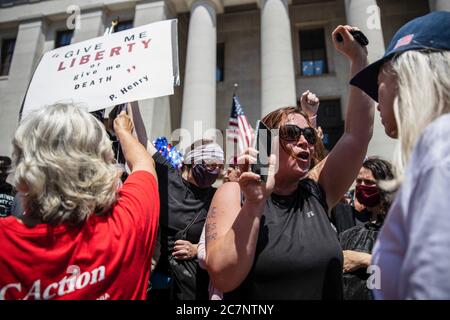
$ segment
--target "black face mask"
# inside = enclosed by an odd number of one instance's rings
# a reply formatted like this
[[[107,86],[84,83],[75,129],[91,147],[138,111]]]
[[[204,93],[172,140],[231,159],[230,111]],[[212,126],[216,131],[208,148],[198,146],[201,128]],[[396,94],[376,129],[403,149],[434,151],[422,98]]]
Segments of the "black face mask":
[[[197,164],[193,166],[192,171],[193,176],[195,180],[195,181],[200,188],[207,188],[211,186],[216,180],[219,175],[220,171],[220,169],[219,168],[211,169],[206,166],[207,165],[201,164]]]

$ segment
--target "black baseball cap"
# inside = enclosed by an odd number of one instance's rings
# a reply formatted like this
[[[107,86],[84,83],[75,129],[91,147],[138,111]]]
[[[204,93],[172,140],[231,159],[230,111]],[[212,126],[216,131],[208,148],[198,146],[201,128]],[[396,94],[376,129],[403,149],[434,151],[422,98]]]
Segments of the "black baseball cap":
[[[369,65],[358,73],[351,79],[350,84],[359,88],[376,101],[378,101],[378,85],[377,83],[379,70],[383,64],[394,56],[410,50],[423,50],[427,49],[434,50],[450,50],[450,12],[440,11],[435,11],[417,18],[408,22],[399,29],[392,39],[383,57],[377,61]]]

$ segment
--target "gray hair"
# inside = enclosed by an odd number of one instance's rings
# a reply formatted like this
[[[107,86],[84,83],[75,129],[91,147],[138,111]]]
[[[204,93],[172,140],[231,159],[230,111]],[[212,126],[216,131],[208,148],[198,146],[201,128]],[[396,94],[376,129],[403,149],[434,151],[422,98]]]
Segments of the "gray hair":
[[[15,133],[13,144],[14,183],[17,189],[24,193],[24,206],[26,214],[44,223],[52,224],[67,223],[71,225],[77,225],[84,221],[91,213],[104,214],[116,201],[122,170],[115,162],[111,143],[102,124],[93,116],[76,106],[68,104],[55,104],[30,113],[21,123]]]
[[[398,94],[394,101],[394,112],[397,125],[399,140],[397,144],[393,162],[397,178],[396,183],[397,186],[401,183],[406,165],[410,158],[413,149],[423,129],[430,123],[441,115],[450,112],[450,51],[408,51],[393,59],[390,63],[398,79]],[[382,72],[386,72],[384,67]]]

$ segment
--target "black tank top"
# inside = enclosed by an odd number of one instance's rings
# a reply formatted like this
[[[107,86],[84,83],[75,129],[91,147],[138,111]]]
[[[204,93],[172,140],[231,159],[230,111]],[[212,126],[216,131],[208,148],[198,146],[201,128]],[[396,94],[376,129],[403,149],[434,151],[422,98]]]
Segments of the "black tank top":
[[[333,228],[327,214],[327,208],[324,192],[317,183],[309,179],[305,179],[300,181],[297,191],[289,196],[272,195],[268,200],[262,217],[253,266],[245,280],[236,290],[225,294],[225,299],[280,299],[287,300],[310,299],[342,299],[342,272],[343,256],[336,232]]]

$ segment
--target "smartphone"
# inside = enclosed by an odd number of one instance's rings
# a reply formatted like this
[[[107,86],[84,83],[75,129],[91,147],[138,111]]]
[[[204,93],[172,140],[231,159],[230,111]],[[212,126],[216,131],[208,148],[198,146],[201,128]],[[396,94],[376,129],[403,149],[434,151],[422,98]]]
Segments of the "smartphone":
[[[354,30],[350,31],[350,33],[361,46],[366,46],[370,43],[369,42],[366,36],[361,31],[357,30]],[[339,42],[343,42],[343,38],[341,34],[339,32],[336,36],[336,40]]]
[[[255,141],[254,148],[260,152],[257,155],[257,162],[251,165],[251,171],[259,175],[264,182],[267,182],[268,173],[269,165],[269,159],[271,154],[272,148],[272,132],[262,121],[258,121],[256,127],[256,137]]]

